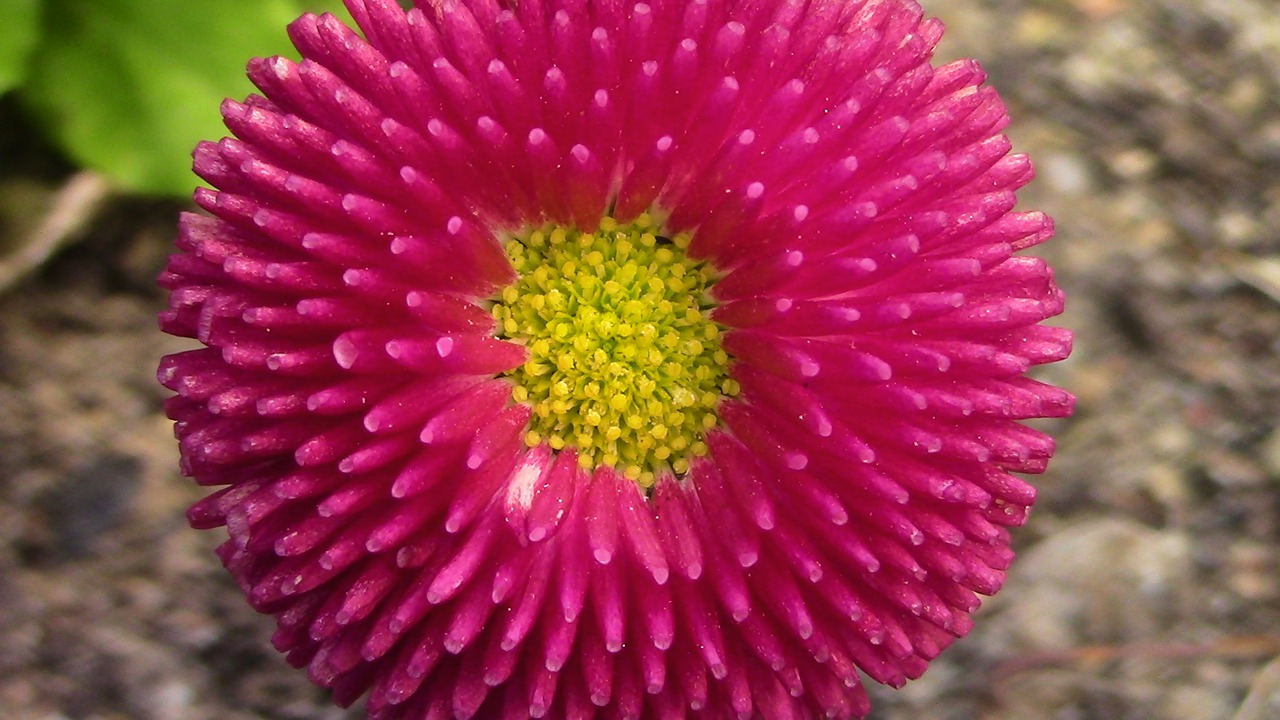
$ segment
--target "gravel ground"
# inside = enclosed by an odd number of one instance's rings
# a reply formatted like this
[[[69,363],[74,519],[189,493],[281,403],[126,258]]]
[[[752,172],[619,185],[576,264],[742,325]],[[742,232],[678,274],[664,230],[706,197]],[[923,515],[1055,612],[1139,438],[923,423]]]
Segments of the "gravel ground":
[[[1280,7],[1275,0],[925,0],[950,28],[942,54],[979,57],[1011,107],[1015,145],[1036,158],[1041,177],[1022,198],[1057,217],[1060,237],[1046,248],[1071,301],[1062,322],[1079,333],[1074,356],[1043,375],[1079,394],[1077,416],[1048,425],[1060,440],[1059,459],[1038,483],[1042,497],[1031,523],[1016,535],[1022,554],[1003,593],[985,607],[976,629],[903,691],[875,690],[874,720],[1259,720],[1280,718],[1280,665],[1268,665],[1280,652],[1280,172]],[[268,647],[271,621],[252,614],[211,553],[217,536],[187,531],[182,511],[200,493],[176,475],[176,450],[153,377],[156,358],[186,346],[154,330],[162,299],[151,285],[172,237],[177,205],[108,198],[71,245],[0,293],[0,623],[0,717],[16,720],[327,720],[359,716],[336,709]],[[22,126],[12,102],[0,102],[0,269],[12,269],[46,209],[75,191],[77,178]]]

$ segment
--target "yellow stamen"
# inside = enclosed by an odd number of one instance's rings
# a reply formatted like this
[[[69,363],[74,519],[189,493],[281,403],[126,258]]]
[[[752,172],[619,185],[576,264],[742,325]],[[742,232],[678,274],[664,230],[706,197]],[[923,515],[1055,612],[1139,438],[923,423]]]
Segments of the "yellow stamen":
[[[666,238],[658,222],[646,214],[625,225],[606,217],[593,234],[551,224],[516,234],[503,245],[520,279],[500,292],[492,312],[504,337],[529,348],[529,361],[509,374],[516,383],[515,401],[531,403],[535,410],[525,441],[530,447],[545,441],[555,450],[575,446],[584,469],[608,465],[647,489],[661,472],[686,473],[691,459],[709,452],[703,436],[717,424],[716,406],[722,397],[736,395],[739,386],[727,376],[728,357],[720,347],[720,330],[706,315],[712,304],[705,293],[715,277],[710,267],[687,257],[688,233]]]

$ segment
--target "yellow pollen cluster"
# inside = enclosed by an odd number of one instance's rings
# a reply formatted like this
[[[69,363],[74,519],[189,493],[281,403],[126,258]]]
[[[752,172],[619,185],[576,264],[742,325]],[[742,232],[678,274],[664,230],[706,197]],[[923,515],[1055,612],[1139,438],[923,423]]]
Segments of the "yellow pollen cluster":
[[[504,290],[492,309],[502,336],[529,348],[529,361],[509,374],[516,382],[514,400],[530,403],[535,413],[525,440],[530,447],[546,442],[554,449],[576,447],[582,467],[611,466],[646,489],[654,483],[657,473],[668,468],[678,474],[688,472],[690,458],[707,454],[703,434],[717,424],[716,405],[722,396],[738,394],[737,382],[727,377],[728,356],[720,347],[720,330],[704,313],[711,305],[705,293],[714,276],[709,266],[687,258],[688,234],[665,239],[653,218],[646,214],[625,226],[606,216],[594,234],[552,225],[523,232],[506,243],[506,251],[520,278]]]

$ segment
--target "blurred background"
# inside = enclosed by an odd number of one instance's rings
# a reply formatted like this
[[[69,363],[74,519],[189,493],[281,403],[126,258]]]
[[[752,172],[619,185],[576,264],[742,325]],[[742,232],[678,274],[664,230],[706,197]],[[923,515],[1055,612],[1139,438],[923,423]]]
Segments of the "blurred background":
[[[1075,355],[1041,375],[1080,397],[1074,419],[1042,424],[1060,439],[1031,523],[1015,535],[1021,554],[1004,591],[984,608],[976,629],[903,691],[873,689],[874,720],[1274,720],[1280,713],[1280,564],[1280,3],[1275,0],[921,0],[949,25],[939,58],[979,57],[1011,108],[1014,146],[1035,158],[1040,176],[1022,195],[1024,205],[1055,216],[1059,238],[1043,247],[1069,296],[1069,311],[1057,321],[1078,333]],[[153,287],[193,183],[188,152],[198,139],[219,137],[218,102],[250,91],[242,72],[246,57],[285,52],[284,23],[323,2],[244,0],[168,3],[151,0],[0,0],[0,716],[9,720],[323,720],[359,717],[337,708],[269,648],[272,622],[251,612],[211,552],[218,535],[187,530],[183,512],[202,493],[176,473],[176,450],[153,371],[160,355],[189,347],[155,330],[164,297]]]

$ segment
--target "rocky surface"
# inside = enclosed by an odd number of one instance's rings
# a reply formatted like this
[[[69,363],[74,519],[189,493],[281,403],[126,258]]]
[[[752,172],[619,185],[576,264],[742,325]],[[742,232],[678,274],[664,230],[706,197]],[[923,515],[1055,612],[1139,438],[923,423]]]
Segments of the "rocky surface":
[[[1036,159],[1041,177],[1022,197],[1058,218],[1059,238],[1045,247],[1071,300],[1062,322],[1078,332],[1075,356],[1044,375],[1080,395],[1076,417],[1049,425],[1060,439],[1059,459],[1038,483],[1042,497],[1031,523],[1016,535],[1022,554],[1004,591],[983,610],[975,631],[944,654],[924,677],[901,691],[875,689],[875,720],[1227,720],[1272,719],[1276,670],[1262,672],[1280,652],[1280,148],[1280,9],[1273,0],[925,0],[950,28],[942,54],[979,57],[1011,107],[1015,145]],[[171,240],[177,205],[115,199],[93,214],[80,238],[0,294],[0,717],[16,720],[347,719],[268,647],[271,622],[249,610],[210,552],[217,536],[187,530],[182,511],[200,492],[176,476],[176,451],[152,375],[157,357],[185,345],[154,330],[161,297],[150,285]],[[70,180],[70,171],[20,123],[12,102],[0,104],[0,255],[12,259]]]

